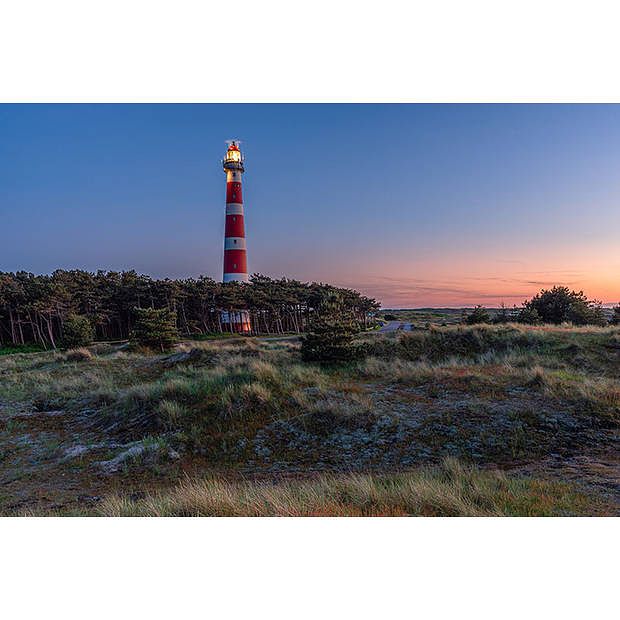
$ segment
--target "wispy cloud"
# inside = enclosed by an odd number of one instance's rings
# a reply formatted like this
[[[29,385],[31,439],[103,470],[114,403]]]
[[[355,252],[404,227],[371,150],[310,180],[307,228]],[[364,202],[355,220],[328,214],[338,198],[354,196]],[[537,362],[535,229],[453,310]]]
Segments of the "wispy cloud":
[[[519,272],[520,276],[534,274],[548,277],[534,278],[503,276],[482,277],[478,276],[467,276],[460,278],[438,279],[376,275],[347,281],[341,281],[340,284],[353,287],[382,301],[385,306],[399,306],[403,307],[435,305],[457,306],[484,303],[491,305],[498,305],[503,302],[509,304],[519,304],[530,297],[542,287],[550,287],[556,285],[577,286],[583,281],[574,279],[578,272],[565,270],[561,272]],[[553,277],[551,273],[563,273],[564,278]]]

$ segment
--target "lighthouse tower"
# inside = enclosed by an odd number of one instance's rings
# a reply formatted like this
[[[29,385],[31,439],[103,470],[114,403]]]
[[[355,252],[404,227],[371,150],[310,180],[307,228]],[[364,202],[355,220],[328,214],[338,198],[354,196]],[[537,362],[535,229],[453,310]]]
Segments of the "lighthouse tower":
[[[248,274],[242,191],[242,175],[244,171],[244,161],[243,156],[236,141],[231,141],[222,164],[226,175],[226,216],[224,250],[223,283],[235,281],[242,282],[248,282]]]
[[[244,171],[244,158],[237,141],[231,141],[222,163],[226,178],[226,216],[224,242],[223,283],[238,282],[249,282],[248,272],[242,191],[242,175]],[[224,328],[232,332],[251,333],[251,323],[248,311],[240,311],[221,311],[221,321]]]

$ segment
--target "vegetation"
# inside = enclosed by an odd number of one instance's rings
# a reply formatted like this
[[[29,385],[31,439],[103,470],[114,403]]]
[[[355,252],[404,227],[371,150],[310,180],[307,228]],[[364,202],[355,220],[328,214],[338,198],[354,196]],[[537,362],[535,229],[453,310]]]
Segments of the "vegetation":
[[[110,497],[98,509],[96,513],[107,516],[415,516],[559,516],[592,514],[591,500],[567,484],[508,477],[497,471],[483,472],[449,458],[440,466],[422,468],[411,472],[386,475],[323,475],[312,479],[273,482],[230,482],[213,477],[202,480],[186,481],[170,490],[135,500],[119,496]]]
[[[620,310],[605,308],[597,301],[589,300],[583,292],[576,292],[564,287],[555,287],[550,290],[544,290],[521,306],[508,308],[502,303],[499,308],[484,308],[491,322],[496,324],[519,323],[534,325],[570,323],[577,325],[593,325],[620,324]],[[456,309],[452,308],[420,308],[418,309],[407,309],[389,310],[390,316],[395,320],[412,323],[415,327],[420,328],[429,325],[442,326],[458,324],[467,324],[467,317],[478,318],[475,308]]]
[[[511,322],[516,322],[516,317],[514,311],[509,311],[503,302],[500,307],[492,318],[492,322],[495,324],[505,324]]]
[[[346,308],[363,328],[367,327],[371,315],[379,306],[376,301],[349,289],[338,289],[326,284],[306,283],[285,279],[275,280],[259,275],[253,275],[249,284],[231,283],[223,284],[206,277],[180,280],[155,280],[132,271],[91,273],[79,270],[65,271],[59,270],[50,275],[35,275],[26,272],[0,273],[0,348],[6,345],[38,344],[46,348],[54,348],[66,338],[65,327],[69,315],[78,315],[88,318],[95,331],[95,339],[111,341],[127,339],[134,327],[134,307],[166,309],[176,313],[178,330],[182,335],[221,333],[227,328],[220,321],[221,310],[230,312],[248,310],[255,332],[269,334],[300,333],[305,331],[312,317],[326,297],[337,293]]]
[[[5,345],[0,347],[0,355],[10,355],[18,353],[30,353],[43,351],[45,349],[39,345],[11,345]]]
[[[481,324],[486,323],[490,323],[491,319],[489,314],[485,308],[478,304],[471,313],[467,315],[465,320],[466,324],[471,325]]]
[[[544,323],[554,324],[569,323],[577,325],[603,325],[607,322],[603,314],[601,303],[597,301],[590,301],[582,291],[576,292],[566,287],[556,286],[549,290],[542,291],[524,304],[520,317],[520,321],[531,324]]]
[[[130,335],[132,344],[150,349],[162,351],[162,353],[172,348],[178,337],[176,325],[176,313],[166,309],[142,308],[135,308],[135,312],[136,316],[133,330]]]
[[[64,347],[69,348],[80,347],[89,345],[93,342],[94,332],[91,324],[88,318],[86,317],[73,314],[68,316],[63,325],[63,336],[62,340]]]
[[[620,325],[620,302],[618,305],[613,308],[613,312],[611,320],[611,324],[616,325]]]
[[[349,361],[357,357],[358,349],[353,343],[354,336],[359,329],[354,317],[340,296],[331,296],[323,301],[316,314],[310,322],[309,331],[302,339],[301,350],[302,359],[306,361],[327,362],[342,362]]]
[[[339,365],[303,362],[298,339],[226,339],[178,344],[172,353],[145,354],[113,343],[68,351],[6,355],[0,358],[0,511],[60,505],[69,510],[84,508],[83,496],[104,497],[122,487],[123,497],[105,504],[92,499],[92,511],[186,514],[191,508],[175,486],[187,471],[198,484],[233,495],[212,509],[244,514],[250,497],[261,505],[260,513],[322,514],[323,509],[345,514],[467,514],[475,510],[496,514],[554,514],[615,513],[609,499],[587,500],[588,508],[578,508],[593,489],[616,488],[601,472],[613,467],[604,461],[606,452],[617,454],[617,431],[620,424],[620,329],[612,327],[545,327],[505,324],[443,327],[400,333],[363,332],[353,340],[369,357]],[[396,502],[389,489],[409,489],[430,472],[418,468],[457,458],[474,487],[479,467],[503,467],[509,486],[491,486],[496,504],[443,504],[445,471],[431,468],[427,494],[406,495]],[[243,485],[238,479],[237,469],[270,482],[308,472],[325,472],[307,482],[296,480],[265,487],[276,494],[265,500],[263,483]],[[364,479],[374,500],[336,501]],[[559,479],[564,471],[573,478],[580,471],[579,491],[533,481]],[[161,487],[156,506],[124,495]],[[511,494],[522,497],[517,508],[507,508],[505,501]],[[299,493],[316,496],[315,503],[294,502]],[[210,477],[214,468],[229,480],[215,484]],[[434,486],[438,503],[425,503]],[[525,475],[518,468],[524,462],[532,465]],[[552,470],[543,464],[555,454]],[[359,476],[340,476],[351,471],[361,472]],[[192,508],[202,515],[203,503]]]

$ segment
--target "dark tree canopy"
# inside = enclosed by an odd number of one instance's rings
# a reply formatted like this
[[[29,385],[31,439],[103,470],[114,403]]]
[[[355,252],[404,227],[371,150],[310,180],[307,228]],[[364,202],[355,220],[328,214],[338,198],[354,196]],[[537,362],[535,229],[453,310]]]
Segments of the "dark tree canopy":
[[[231,327],[221,322],[221,311],[248,310],[255,332],[273,334],[305,332],[310,320],[326,297],[336,293],[361,327],[366,327],[373,313],[380,309],[377,302],[353,290],[335,287],[321,283],[306,283],[284,278],[277,280],[256,274],[248,284],[231,283],[223,284],[206,277],[182,279],[154,279],[134,272],[59,270],[50,275],[36,275],[25,272],[10,273],[0,272],[0,344],[24,345],[33,344],[54,348],[63,344],[66,320],[72,315],[84,316],[91,324],[97,340],[126,340],[134,327],[136,315],[133,308],[167,309],[176,313],[177,329],[181,335],[221,332]]]
[[[578,325],[584,325],[588,324],[601,325],[606,323],[600,302],[589,300],[583,292],[571,291],[568,287],[556,286],[551,289],[542,291],[524,304],[518,319],[526,323],[546,323],[557,324],[568,322]]]

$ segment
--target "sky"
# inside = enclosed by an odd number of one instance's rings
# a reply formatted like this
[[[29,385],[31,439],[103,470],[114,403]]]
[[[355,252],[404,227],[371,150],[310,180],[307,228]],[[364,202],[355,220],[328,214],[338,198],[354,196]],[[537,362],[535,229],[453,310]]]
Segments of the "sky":
[[[380,300],[385,308],[518,305],[541,289],[563,284],[609,304],[620,301],[620,105],[566,105],[350,104],[42,105],[0,104],[0,270],[49,273],[56,269],[132,269],[157,277],[222,276],[223,235],[225,215],[225,176],[220,166],[228,139],[239,139],[245,155],[244,198],[250,272],[353,287]]]

